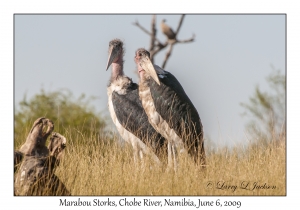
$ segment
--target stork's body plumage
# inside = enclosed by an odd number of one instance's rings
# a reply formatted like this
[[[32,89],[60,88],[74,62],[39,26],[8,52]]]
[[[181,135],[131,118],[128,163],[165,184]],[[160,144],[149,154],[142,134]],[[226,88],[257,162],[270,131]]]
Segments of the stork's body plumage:
[[[167,36],[167,38],[171,40],[176,38],[176,35],[172,29],[172,28],[165,24],[166,20],[164,18],[161,23],[161,29],[163,33]]]
[[[143,158],[143,154],[149,155],[155,162],[160,162],[158,158],[163,151],[165,141],[164,137],[160,134],[152,127],[144,110],[138,94],[138,85],[132,82],[132,80],[123,74],[123,55],[122,42],[119,40],[112,40],[110,43],[111,52],[116,54],[114,59],[109,58],[108,67],[112,62],[112,76],[107,89],[108,97],[108,106],[113,121],[122,138],[133,146],[135,161],[138,157]],[[117,49],[115,53],[113,49]]]
[[[144,49],[139,49],[136,53],[136,60],[141,79],[139,86],[139,93],[141,101],[150,122],[152,126],[168,140],[168,156],[169,166],[174,162],[174,166],[176,169],[176,161],[177,153],[184,153],[186,151],[194,158],[195,162],[205,165],[205,155],[203,137],[203,127],[198,113],[196,109],[179,82],[171,73],[164,70],[158,66],[152,64],[149,58],[149,53]],[[150,70],[152,65],[152,73],[148,71]],[[157,75],[155,76],[153,72]]]

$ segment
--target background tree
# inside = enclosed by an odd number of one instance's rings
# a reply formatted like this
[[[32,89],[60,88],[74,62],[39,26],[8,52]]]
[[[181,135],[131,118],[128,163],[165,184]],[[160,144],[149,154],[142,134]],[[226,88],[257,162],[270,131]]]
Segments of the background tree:
[[[286,77],[280,71],[273,68],[273,70],[269,76],[266,79],[269,86],[272,90],[270,93],[261,91],[258,85],[256,86],[255,91],[253,96],[251,96],[248,103],[240,103],[245,109],[245,115],[251,115],[252,119],[248,125],[249,132],[255,139],[274,140],[281,140],[285,138],[286,130]]]
[[[14,135],[15,141],[19,141],[23,142],[28,134],[33,122],[40,117],[46,117],[53,121],[55,126],[53,130],[64,135],[67,129],[73,129],[83,134],[89,135],[90,133],[96,134],[100,133],[105,127],[105,122],[89,103],[94,98],[86,98],[83,93],[78,99],[74,99],[72,93],[68,90],[63,90],[51,92],[46,92],[42,89],[40,93],[37,94],[28,100],[25,95],[23,100],[19,103],[19,107],[15,110],[14,131]]]
[[[137,21],[132,24],[138,27],[143,31],[150,36],[150,46],[148,50],[150,53],[150,58],[153,63],[154,61],[154,56],[159,52],[168,46],[170,47],[166,53],[165,58],[162,65],[160,67],[165,68],[167,62],[172,52],[173,48],[173,46],[177,43],[186,43],[193,42],[195,37],[194,33],[190,39],[182,40],[178,40],[178,34],[184,19],[185,15],[183,14],[180,19],[177,28],[175,32],[168,26],[165,24],[165,20],[162,21],[161,26],[162,33],[164,33],[165,34],[167,39],[164,43],[159,40],[156,36],[157,29],[156,28],[156,15],[152,15],[151,27],[151,31],[149,31],[144,27],[140,25],[138,21]],[[166,31],[171,31],[172,36],[169,35],[171,34]]]

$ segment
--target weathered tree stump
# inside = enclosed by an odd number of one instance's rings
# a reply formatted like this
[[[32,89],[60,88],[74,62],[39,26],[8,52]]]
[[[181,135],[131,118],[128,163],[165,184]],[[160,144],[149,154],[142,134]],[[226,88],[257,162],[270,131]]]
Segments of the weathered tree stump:
[[[16,167],[16,163],[19,164],[23,156],[23,160],[15,176],[15,195],[70,195],[70,193],[65,186],[54,173],[56,168],[59,164],[63,156],[63,151],[66,146],[66,138],[58,133],[53,132],[50,138],[50,142],[47,148],[45,145],[46,141],[53,130],[54,126],[50,120],[45,118],[40,118],[35,121],[25,143],[21,147],[19,151],[15,151],[15,169]]]

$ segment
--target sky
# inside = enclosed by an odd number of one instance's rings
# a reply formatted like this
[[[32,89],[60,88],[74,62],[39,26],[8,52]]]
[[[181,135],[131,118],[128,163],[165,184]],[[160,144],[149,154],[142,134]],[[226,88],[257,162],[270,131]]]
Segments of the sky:
[[[197,109],[203,124],[205,137],[220,146],[226,145],[230,146],[247,142],[246,124],[251,118],[242,116],[244,109],[239,103],[249,101],[249,97],[253,95],[255,86],[259,85],[262,91],[271,91],[265,79],[275,68],[286,75],[286,36],[286,15],[280,15],[196,15],[189,14],[185,17],[177,38],[181,40],[188,39],[195,33],[195,41],[187,44],[176,44],[165,68],[177,77],[191,100]],[[55,91],[68,88],[76,98],[83,94],[96,97],[92,104],[101,115],[106,117],[110,120],[107,105],[107,96],[106,89],[111,71],[106,71],[106,65],[108,57],[108,44],[111,39],[120,38],[125,44],[124,73],[138,83],[138,77],[134,72],[136,68],[133,59],[135,50],[141,47],[149,48],[150,37],[132,23],[137,21],[149,31],[152,15],[105,15],[101,14],[61,15],[27,15],[15,14],[14,20],[14,96],[16,109],[26,93],[28,99],[40,92],[42,88],[46,91]],[[157,37],[161,42],[165,42],[166,38],[160,30],[160,23],[162,19],[166,19],[166,23],[176,30],[181,14],[171,15],[158,14],[156,18],[157,22]],[[155,63],[161,67],[166,51],[162,50],[155,58]],[[109,126],[115,127],[110,121]]]

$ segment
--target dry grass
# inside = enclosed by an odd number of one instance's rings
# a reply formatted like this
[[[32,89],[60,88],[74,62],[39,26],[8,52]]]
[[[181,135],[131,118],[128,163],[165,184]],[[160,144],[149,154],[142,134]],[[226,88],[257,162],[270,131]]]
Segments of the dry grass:
[[[286,159],[285,138],[280,142],[271,142],[261,148],[258,144],[251,144],[248,148],[236,147],[230,150],[225,148],[214,151],[207,149],[207,166],[205,174],[199,170],[191,159],[185,158],[180,159],[180,167],[177,173],[164,170],[164,167],[156,167],[150,160],[145,159],[144,164],[135,164],[133,160],[132,149],[127,145],[123,146],[118,143],[117,139],[111,139],[105,136],[99,137],[91,135],[89,136],[79,133],[75,134],[66,129],[67,146],[64,158],[56,172],[57,175],[70,191],[72,195],[286,195]],[[19,148],[22,143],[21,140],[15,140],[15,148]],[[254,188],[255,185],[261,187],[261,189]]]

